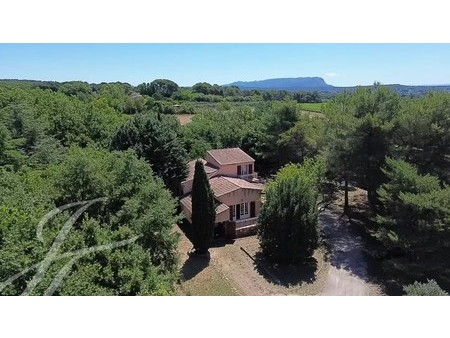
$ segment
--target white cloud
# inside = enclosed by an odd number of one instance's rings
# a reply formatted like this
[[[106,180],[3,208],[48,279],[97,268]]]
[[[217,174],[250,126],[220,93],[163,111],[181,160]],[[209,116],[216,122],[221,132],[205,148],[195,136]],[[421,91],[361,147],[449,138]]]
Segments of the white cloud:
[[[335,77],[339,76],[337,73],[333,72],[332,72],[325,73],[325,76],[328,77]]]

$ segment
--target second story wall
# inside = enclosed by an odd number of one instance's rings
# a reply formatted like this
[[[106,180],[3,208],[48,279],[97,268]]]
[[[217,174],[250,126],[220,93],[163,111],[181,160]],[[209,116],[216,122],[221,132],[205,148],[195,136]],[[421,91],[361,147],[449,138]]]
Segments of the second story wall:
[[[208,153],[207,152],[205,159],[205,160],[218,168],[220,168],[220,164]]]
[[[247,175],[253,173],[254,173],[254,162],[244,162],[246,163],[233,164],[220,166],[219,169],[218,174],[225,176],[234,177],[238,177],[239,175],[237,174],[243,175]],[[238,166],[240,166],[240,170],[239,171]]]
[[[255,201],[260,201],[261,197],[261,192],[260,190],[252,189],[246,189],[242,188],[237,190],[221,196],[217,198],[219,201],[229,206],[231,205],[235,205],[241,203]]]

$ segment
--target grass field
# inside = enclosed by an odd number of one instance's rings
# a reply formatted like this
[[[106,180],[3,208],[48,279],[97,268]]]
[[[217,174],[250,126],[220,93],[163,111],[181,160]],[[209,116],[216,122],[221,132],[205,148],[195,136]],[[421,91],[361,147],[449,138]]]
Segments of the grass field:
[[[316,112],[323,112],[324,109],[323,108],[325,104],[326,103],[301,103],[300,106],[302,110]]]

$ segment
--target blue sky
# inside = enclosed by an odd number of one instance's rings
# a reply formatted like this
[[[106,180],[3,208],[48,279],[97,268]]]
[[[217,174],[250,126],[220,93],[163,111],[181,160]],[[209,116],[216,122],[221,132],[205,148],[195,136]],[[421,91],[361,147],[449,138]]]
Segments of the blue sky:
[[[247,81],[281,77],[321,76],[328,84],[339,86],[366,85],[378,81],[384,84],[400,83],[413,85],[450,84],[450,44],[0,44],[0,79],[11,78],[61,81],[80,80],[92,83],[120,81],[136,85],[143,82],[150,82],[157,78],[168,78],[183,86],[189,86],[202,81],[220,84],[224,84],[240,80]]]

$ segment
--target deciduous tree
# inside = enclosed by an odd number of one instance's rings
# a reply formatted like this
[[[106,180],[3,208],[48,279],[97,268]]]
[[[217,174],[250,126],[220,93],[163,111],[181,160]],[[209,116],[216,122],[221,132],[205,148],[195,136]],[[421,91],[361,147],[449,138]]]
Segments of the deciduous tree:
[[[166,185],[172,192],[176,193],[187,172],[187,158],[182,138],[178,121],[174,118],[169,116],[163,116],[159,120],[155,114],[138,114],[125,123],[117,132],[113,138],[111,144],[111,149],[124,150],[129,148],[134,149],[138,156],[143,158],[150,163],[155,174],[162,178]]]

